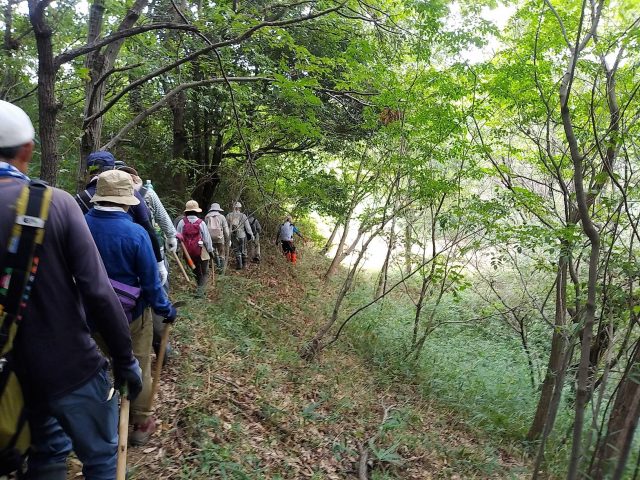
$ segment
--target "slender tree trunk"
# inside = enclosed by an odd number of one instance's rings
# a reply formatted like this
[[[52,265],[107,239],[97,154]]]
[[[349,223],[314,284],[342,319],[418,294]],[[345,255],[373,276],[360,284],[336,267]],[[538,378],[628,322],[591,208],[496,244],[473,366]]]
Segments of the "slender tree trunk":
[[[100,116],[87,123],[88,118],[101,111],[104,105],[107,83],[106,78],[110,74],[125,39],[124,38],[110,44],[102,49],[89,53],[85,60],[85,67],[89,69],[90,80],[85,87],[84,128],[83,135],[81,139],[81,155],[79,169],[79,183],[85,183],[83,178],[86,167],[86,158],[90,152],[100,150],[102,130],[104,122],[104,116]],[[105,0],[94,0],[90,10],[88,38],[88,44],[99,37],[102,31]],[[132,27],[138,20],[142,11],[148,4],[150,0],[136,0],[118,26],[117,31],[123,31]]]
[[[324,279],[327,280],[332,277],[335,273],[339,265],[344,259],[344,248],[349,232],[350,223],[351,223],[352,210],[350,209],[343,223],[344,224],[344,228],[338,244],[337,250],[327,271],[324,275]]]
[[[596,465],[591,478],[597,479],[606,478],[620,479],[627,461],[640,414],[640,341],[635,346],[629,367],[620,382],[613,407],[609,419],[607,427],[607,433],[600,443],[597,454]]]
[[[341,221],[337,221],[335,225],[330,236],[320,252],[322,255],[326,255],[333,245],[334,242],[341,224]]]
[[[568,266],[567,262],[566,251],[562,250],[559,258],[556,286],[556,292],[554,326],[552,336],[551,349],[546,374],[541,386],[541,392],[533,421],[526,438],[531,441],[539,438],[544,429],[548,416],[557,376],[561,374],[563,354],[567,346],[565,338],[561,333],[566,322],[566,295]]]
[[[388,242],[388,246],[384,262],[379,275],[377,285],[374,296],[376,298],[383,294],[386,290],[388,279],[388,272],[391,260],[391,256],[394,248],[396,239],[395,236],[395,227],[396,221],[395,216],[392,222]]]
[[[412,228],[412,222],[408,215],[405,219],[406,221],[404,236],[405,260],[405,275],[408,275],[412,270],[412,239],[413,235]]]
[[[38,54],[38,94],[39,116],[39,131],[41,155],[41,178],[52,185],[56,185],[59,166],[57,143],[56,121],[58,110],[58,106],[56,101],[55,86],[56,69],[54,63],[54,58],[52,42],[52,31],[45,19],[45,11],[49,2],[29,0],[30,20],[34,30]]]

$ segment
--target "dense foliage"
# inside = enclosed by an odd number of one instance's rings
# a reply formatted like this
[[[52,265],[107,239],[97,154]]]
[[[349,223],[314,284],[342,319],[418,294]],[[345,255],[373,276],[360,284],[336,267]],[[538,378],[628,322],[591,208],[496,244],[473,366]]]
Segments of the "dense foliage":
[[[188,198],[227,204],[239,198],[264,217],[275,218],[285,212],[319,216],[334,228],[325,249],[334,259],[324,278],[337,291],[324,325],[300,345],[300,355],[308,360],[346,335],[363,354],[401,374],[417,378],[427,393],[435,393],[480,427],[524,446],[530,454],[534,479],[544,471],[569,478],[636,478],[636,427],[640,412],[639,258],[639,220],[640,4],[636,1],[523,0],[500,6],[492,1],[311,0],[289,3],[275,1],[141,0],[131,1],[9,0],[4,9],[0,98],[17,102],[39,121],[40,152],[33,173],[72,191],[82,182],[83,161],[90,151],[106,147],[150,178],[176,210]],[[362,272],[375,242],[384,243],[382,268],[371,277]],[[491,7],[509,18],[502,29],[488,20]],[[341,262],[346,274],[335,276]]]

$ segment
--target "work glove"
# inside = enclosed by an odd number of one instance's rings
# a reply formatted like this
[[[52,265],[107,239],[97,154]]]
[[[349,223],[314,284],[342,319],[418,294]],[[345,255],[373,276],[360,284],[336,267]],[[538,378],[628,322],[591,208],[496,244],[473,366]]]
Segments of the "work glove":
[[[166,244],[167,250],[173,253],[177,252],[178,242],[177,238],[175,237],[170,237],[166,239]]]
[[[163,323],[172,323],[176,320],[177,314],[177,309],[172,305],[171,304],[170,311],[164,318]]]
[[[157,263],[158,269],[160,276],[160,280],[161,286],[165,284],[168,278],[168,272],[166,267],[164,261],[162,261]]]
[[[142,390],[142,372],[137,359],[133,358],[133,362],[126,366],[114,366],[114,389],[119,390],[126,383],[128,390],[128,397],[132,402],[139,395]]]

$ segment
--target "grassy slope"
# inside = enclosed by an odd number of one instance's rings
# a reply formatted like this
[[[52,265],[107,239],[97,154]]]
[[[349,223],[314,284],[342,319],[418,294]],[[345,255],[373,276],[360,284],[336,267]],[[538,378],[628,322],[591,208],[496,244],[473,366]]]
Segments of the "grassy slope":
[[[326,479],[358,478],[358,464],[364,444],[369,460],[369,479],[488,478],[525,478],[526,462],[492,445],[458,421],[455,414],[422,397],[415,388],[374,367],[369,366],[344,342],[339,342],[312,364],[301,360],[296,351],[324,319],[324,314],[333,299],[330,289],[319,278],[327,260],[308,251],[294,268],[270,250],[261,266],[220,278],[207,300],[193,300],[186,291],[176,292],[176,298],[190,299],[175,329],[173,340],[179,354],[164,372],[157,414],[161,421],[160,430],[146,449],[131,449],[130,464],[134,479],[180,478],[281,479],[315,478]]]

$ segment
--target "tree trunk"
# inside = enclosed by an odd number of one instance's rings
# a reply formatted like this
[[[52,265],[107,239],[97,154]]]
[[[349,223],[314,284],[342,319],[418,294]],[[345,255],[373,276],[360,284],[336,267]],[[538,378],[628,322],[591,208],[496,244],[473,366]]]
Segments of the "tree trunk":
[[[548,415],[554,391],[555,379],[559,375],[562,368],[562,364],[563,354],[567,346],[566,341],[561,332],[566,322],[566,296],[568,265],[566,256],[566,251],[562,250],[559,258],[556,286],[556,292],[554,326],[552,337],[551,348],[546,374],[541,386],[541,392],[533,421],[526,438],[531,441],[539,438],[543,431]]]
[[[344,227],[342,234],[339,241],[336,253],[327,271],[324,275],[324,279],[327,280],[334,275],[339,265],[344,258],[344,248],[349,231],[350,224],[351,220],[352,210],[350,209],[343,223]]]
[[[607,426],[607,433],[600,443],[596,457],[596,465],[591,477],[595,479],[608,478],[621,479],[627,461],[640,414],[640,340],[636,345],[628,368],[619,385],[614,403]]]
[[[405,248],[405,275],[408,275],[412,270],[412,224],[408,216],[404,218],[406,220],[404,240],[405,242],[404,246]]]
[[[54,63],[54,59],[52,43],[52,31],[45,19],[45,11],[49,2],[29,0],[29,6],[30,20],[33,27],[36,40],[38,55],[38,91],[40,147],[41,153],[41,170],[40,177],[51,185],[56,186],[59,164],[57,146],[56,118],[58,111],[55,92],[55,85],[56,69]]]
[[[386,290],[388,279],[388,271],[391,259],[392,252],[395,245],[395,227],[396,221],[395,216],[392,222],[389,237],[389,241],[387,250],[385,258],[378,280],[376,290],[374,294],[374,298],[381,296]]]
[[[324,246],[321,250],[320,252],[322,255],[326,255],[333,245],[336,236],[342,221],[338,221],[335,225],[330,236]]]
[[[81,155],[79,169],[79,184],[84,182],[84,172],[86,168],[86,157],[93,151],[99,150],[101,143],[101,138],[104,119],[102,115],[87,123],[88,118],[101,111],[104,105],[107,84],[106,79],[114,65],[125,38],[122,38],[99,50],[94,51],[88,54],[85,60],[85,67],[89,69],[90,80],[85,87],[84,130],[81,142]],[[94,0],[90,12],[87,44],[91,42],[100,36],[102,29],[105,4],[104,0]],[[117,31],[124,31],[134,26],[140,16],[142,11],[148,4],[148,0],[136,0],[119,25]]]

